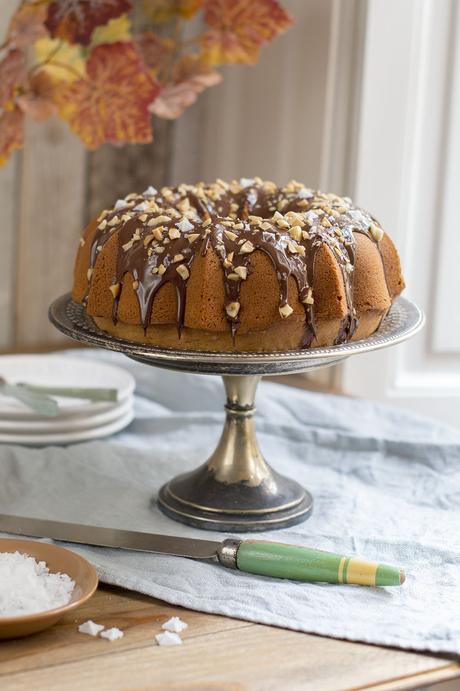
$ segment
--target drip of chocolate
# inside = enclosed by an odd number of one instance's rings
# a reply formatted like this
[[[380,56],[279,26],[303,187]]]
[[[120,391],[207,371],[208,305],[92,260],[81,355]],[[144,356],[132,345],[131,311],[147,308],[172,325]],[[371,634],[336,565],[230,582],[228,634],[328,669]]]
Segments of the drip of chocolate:
[[[342,274],[348,313],[342,321],[335,343],[343,343],[351,339],[358,325],[353,299],[353,280],[356,251],[354,232],[364,233],[378,245],[383,233],[380,226],[369,214],[353,206],[350,199],[311,191],[298,183],[292,182],[282,189],[256,178],[228,184],[218,180],[215,184],[164,188],[155,194],[129,195],[112,209],[102,213],[91,245],[88,290],[99,252],[114,233],[118,234],[118,251],[116,269],[111,288],[114,296],[112,320],[117,321],[120,295],[129,274],[132,278],[139,305],[142,323],[146,331],[150,323],[154,299],[158,290],[168,282],[174,286],[177,297],[177,329],[180,338],[184,323],[187,283],[195,257],[208,251],[211,246],[221,262],[224,274],[225,308],[232,335],[235,340],[240,322],[240,291],[242,283],[251,274],[251,256],[254,251],[261,251],[268,256],[275,270],[279,286],[279,309],[282,317],[288,317],[292,310],[288,302],[288,285],[290,275],[296,280],[299,298],[305,309],[305,329],[302,346],[308,349],[315,338],[313,280],[316,253],[323,244],[327,245],[334,255]]]

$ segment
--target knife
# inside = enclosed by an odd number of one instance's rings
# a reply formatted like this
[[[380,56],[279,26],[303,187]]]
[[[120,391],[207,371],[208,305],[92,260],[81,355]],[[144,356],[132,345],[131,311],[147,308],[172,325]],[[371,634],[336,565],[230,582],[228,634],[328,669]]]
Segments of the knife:
[[[371,586],[388,586],[401,585],[406,577],[401,568],[364,560],[356,557],[347,557],[340,554],[295,545],[259,540],[244,540],[229,537],[221,542],[108,528],[0,514],[0,531],[17,535],[38,537],[89,545],[163,554],[219,564],[228,568],[265,576],[311,582],[323,582],[337,584],[355,584]]]

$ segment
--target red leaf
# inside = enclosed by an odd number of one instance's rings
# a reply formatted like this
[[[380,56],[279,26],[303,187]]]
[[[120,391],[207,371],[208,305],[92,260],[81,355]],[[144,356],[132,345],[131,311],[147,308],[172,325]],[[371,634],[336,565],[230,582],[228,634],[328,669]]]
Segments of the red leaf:
[[[165,62],[172,54],[174,50],[174,40],[159,37],[151,31],[148,31],[137,37],[135,42],[144,63],[155,75],[160,70]]]
[[[92,33],[97,26],[106,24],[109,20],[119,16],[131,9],[131,3],[127,0],[55,0],[49,7],[45,24],[52,37],[62,38],[71,43],[80,43],[87,46],[90,42]]]
[[[143,0],[143,9],[148,18],[155,24],[159,24],[168,22],[176,18],[188,19],[196,13],[198,9],[202,6],[204,0]]]
[[[17,99],[17,103],[23,112],[29,115],[36,121],[44,121],[56,113],[57,108],[53,100],[55,86],[49,75],[43,70],[33,75],[31,78],[28,91]]]
[[[19,50],[13,48],[0,63],[0,108],[12,109],[14,99],[17,94],[18,89],[22,86],[26,79],[27,74],[25,60],[23,53]]]
[[[276,0],[206,0],[204,7],[204,20],[212,29],[203,35],[202,42],[204,59],[210,64],[239,63],[255,63],[258,59],[260,47],[271,40],[278,34],[287,29],[292,23],[292,19],[289,15]]]
[[[0,116],[0,166],[4,165],[13,151],[22,147],[24,142],[23,121],[24,117],[20,110],[16,108],[13,111],[5,112]]]
[[[48,9],[47,2],[36,1],[22,4],[17,10],[13,16],[10,23],[7,36],[7,40],[9,44],[15,47],[22,48],[29,46],[41,38],[47,36],[47,31],[44,25]]]
[[[152,142],[151,121],[148,107],[158,94],[160,87],[144,66],[134,45],[128,41],[109,44],[101,44],[92,50],[86,65],[88,78],[74,81],[57,88],[54,97],[61,116],[67,121],[72,129],[83,141],[88,148],[94,149],[105,142]]]
[[[207,88],[217,84],[222,80],[222,76],[194,55],[185,55],[177,62],[173,70],[173,83],[165,86],[150,107],[151,112],[162,118],[173,119],[179,117],[186,108],[195,103],[199,94]]]

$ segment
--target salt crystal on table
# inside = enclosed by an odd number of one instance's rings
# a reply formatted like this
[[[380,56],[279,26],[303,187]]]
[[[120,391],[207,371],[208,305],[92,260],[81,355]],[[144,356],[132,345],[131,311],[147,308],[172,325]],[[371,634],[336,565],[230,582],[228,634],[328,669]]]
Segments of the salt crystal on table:
[[[113,641],[121,638],[124,636],[124,632],[119,629],[115,627],[114,627],[104,631],[100,634],[101,638],[108,639],[106,640]]]
[[[78,631],[81,633],[93,636],[97,636],[104,628],[104,625],[97,624],[91,620],[89,620],[78,626]]]
[[[0,617],[17,616],[51,610],[68,604],[71,598],[75,583],[66,573],[50,573],[49,569],[44,561],[37,562],[32,556],[18,552],[0,552]]]
[[[167,631],[175,633],[180,633],[188,627],[188,624],[184,622],[178,617],[173,617],[169,619],[169,620],[162,624],[162,628]]]
[[[178,634],[173,632],[165,631],[164,633],[160,633],[154,636],[159,646],[174,646],[182,644],[182,640]]]

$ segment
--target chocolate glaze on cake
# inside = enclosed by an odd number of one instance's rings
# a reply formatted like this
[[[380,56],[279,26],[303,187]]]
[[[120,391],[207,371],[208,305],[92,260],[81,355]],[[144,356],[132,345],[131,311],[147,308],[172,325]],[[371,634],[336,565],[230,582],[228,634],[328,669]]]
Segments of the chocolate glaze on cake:
[[[180,185],[174,188],[148,189],[141,195],[131,194],[98,217],[96,230],[91,240],[85,302],[91,287],[93,273],[99,256],[114,235],[118,236],[116,266],[110,289],[113,295],[112,320],[117,323],[120,297],[127,275],[132,277],[144,331],[149,327],[154,299],[160,288],[167,283],[174,285],[177,298],[176,324],[179,338],[183,330],[188,281],[194,261],[199,255],[205,256],[211,247],[220,260],[224,276],[225,301],[224,307],[234,343],[240,324],[240,288],[252,271],[251,256],[255,251],[262,251],[270,260],[275,270],[279,287],[279,314],[287,320],[293,311],[289,303],[289,277],[295,278],[299,299],[305,310],[305,324],[301,347],[309,348],[315,338],[314,266],[318,250],[325,244],[332,252],[342,276],[346,302],[346,311],[334,342],[342,343],[351,339],[358,326],[358,317],[353,301],[353,290],[356,254],[356,232],[367,236],[379,249],[384,233],[379,223],[365,211],[354,206],[349,198],[313,191],[293,181],[283,188],[256,178],[228,183],[218,180],[214,184]],[[395,291],[387,289],[392,298]]]

